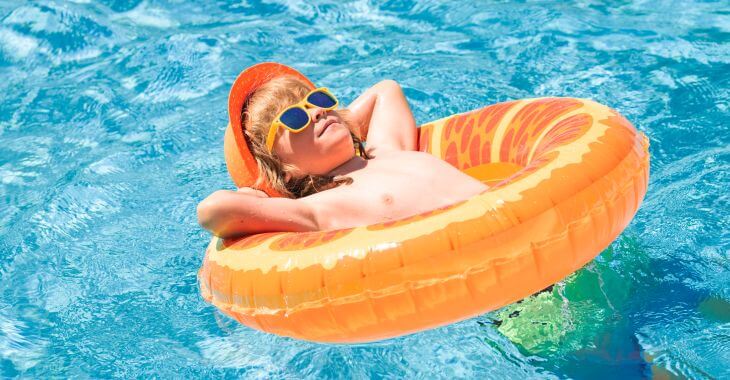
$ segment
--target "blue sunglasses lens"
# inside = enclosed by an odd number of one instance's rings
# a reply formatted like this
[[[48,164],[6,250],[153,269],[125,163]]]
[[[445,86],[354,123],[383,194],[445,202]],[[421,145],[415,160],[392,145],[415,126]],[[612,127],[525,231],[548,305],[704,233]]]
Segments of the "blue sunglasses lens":
[[[293,130],[299,130],[307,126],[309,122],[309,116],[303,109],[299,108],[291,108],[286,111],[282,114],[280,118],[281,122],[289,128]]]
[[[323,91],[318,91],[309,95],[307,99],[308,102],[313,105],[322,108],[331,108],[336,104],[336,100],[331,96]]]

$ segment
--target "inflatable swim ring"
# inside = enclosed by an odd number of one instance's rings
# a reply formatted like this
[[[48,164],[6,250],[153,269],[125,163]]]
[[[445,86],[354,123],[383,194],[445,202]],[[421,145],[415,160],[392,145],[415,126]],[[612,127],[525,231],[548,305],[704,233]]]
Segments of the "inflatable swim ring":
[[[649,167],[648,140],[617,112],[590,100],[567,98],[538,98],[501,103],[427,123],[419,128],[419,149],[441,158],[459,169],[491,186],[488,191],[457,204],[396,221],[349,229],[304,233],[265,233],[233,240],[211,239],[198,279],[202,296],[225,313],[249,327],[280,335],[318,342],[366,342],[399,336],[465,319],[513,303],[555,283],[584,266],[612,242],[630,222],[646,192]]]

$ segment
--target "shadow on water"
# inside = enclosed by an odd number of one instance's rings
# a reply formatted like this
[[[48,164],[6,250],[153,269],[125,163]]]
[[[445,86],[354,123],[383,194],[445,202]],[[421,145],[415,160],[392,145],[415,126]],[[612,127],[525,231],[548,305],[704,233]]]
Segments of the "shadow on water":
[[[547,359],[543,364],[549,369],[576,378],[606,377],[610,373],[613,378],[630,377],[674,378],[688,376],[713,377],[696,368],[668,370],[671,365],[656,360],[657,354],[642,345],[640,327],[657,317],[651,314],[672,313],[662,309],[667,297],[673,298],[673,302],[694,303],[697,311],[705,318],[722,323],[730,322],[730,303],[719,297],[703,297],[689,292],[669,295],[652,273],[656,268],[636,237],[622,236],[591,263],[559,283],[519,302],[505,307],[491,314],[490,320],[479,323],[494,328],[511,341],[524,355],[541,357]]]

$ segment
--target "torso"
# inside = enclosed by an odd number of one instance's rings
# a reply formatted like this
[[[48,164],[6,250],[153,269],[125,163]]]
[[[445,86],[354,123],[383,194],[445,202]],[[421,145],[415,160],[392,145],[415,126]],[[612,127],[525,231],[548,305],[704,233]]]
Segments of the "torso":
[[[379,153],[375,158],[368,160],[365,166],[348,174],[353,183],[311,195],[301,199],[312,204],[315,208],[322,230],[339,229],[390,221],[399,219],[449,205],[476,195],[487,189],[485,185],[461,172],[449,164],[427,153],[415,151],[390,151]]]

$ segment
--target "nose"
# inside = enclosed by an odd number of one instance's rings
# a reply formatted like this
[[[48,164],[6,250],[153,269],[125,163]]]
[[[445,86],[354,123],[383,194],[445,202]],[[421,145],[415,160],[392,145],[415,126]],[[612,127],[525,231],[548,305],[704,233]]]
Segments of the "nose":
[[[315,124],[321,119],[325,117],[325,114],[327,111],[321,108],[317,107],[313,107],[308,110],[310,114],[310,116],[312,120]]]

